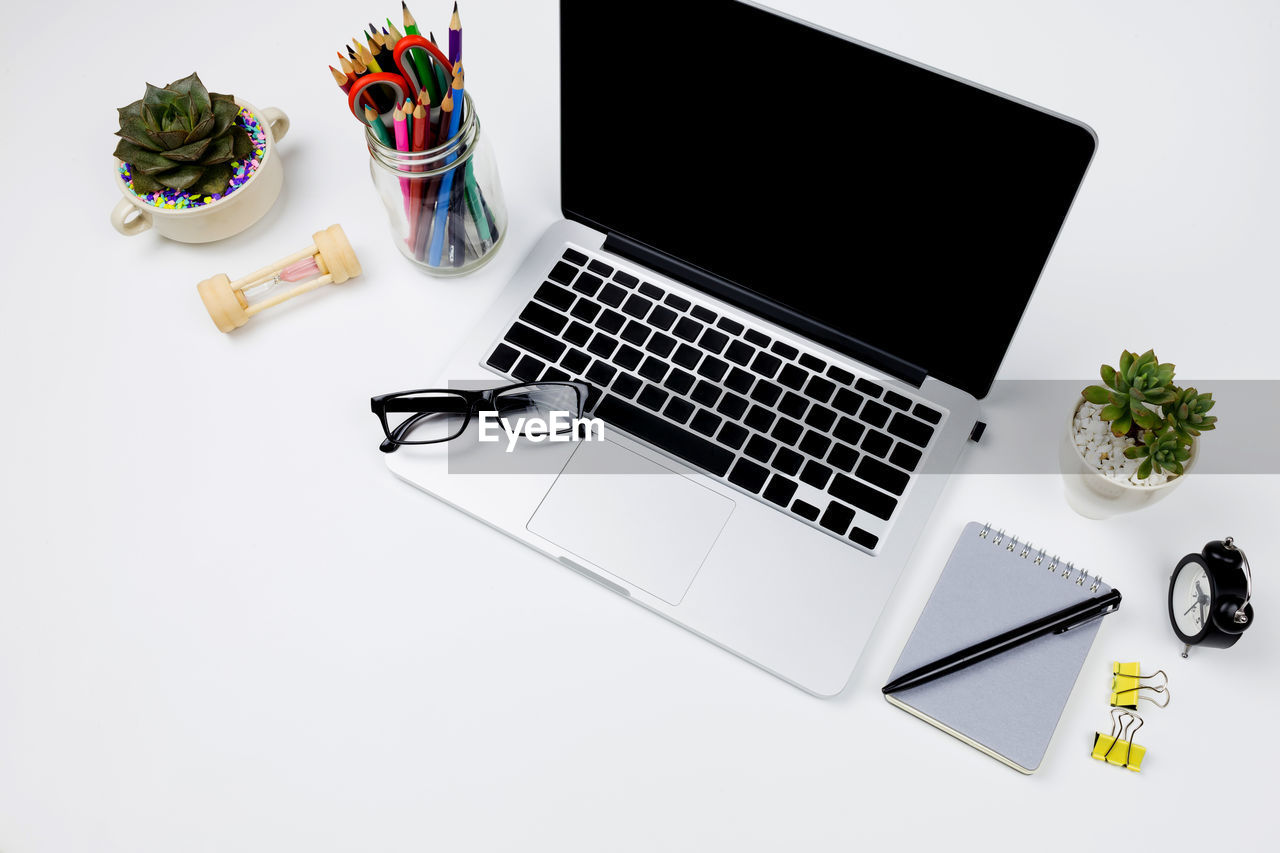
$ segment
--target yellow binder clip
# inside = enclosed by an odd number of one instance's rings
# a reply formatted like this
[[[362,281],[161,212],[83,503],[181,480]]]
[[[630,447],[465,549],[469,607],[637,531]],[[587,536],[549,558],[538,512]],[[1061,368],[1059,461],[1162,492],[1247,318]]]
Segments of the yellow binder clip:
[[[1120,708],[1113,708],[1111,712],[1113,723],[1109,736],[1097,731],[1091,755],[1092,758],[1117,766],[1124,767],[1139,773],[1147,749],[1134,743],[1134,736],[1143,724],[1142,718],[1133,712]]]
[[[1111,707],[1136,710],[1140,699],[1145,699],[1160,707],[1167,706],[1171,697],[1167,687],[1168,675],[1161,669],[1150,675],[1141,675],[1138,662],[1121,663],[1113,661],[1113,677],[1110,701]],[[1141,682],[1158,677],[1164,679],[1158,684],[1145,684]],[[1145,690],[1163,697],[1163,703],[1149,695],[1140,692]]]

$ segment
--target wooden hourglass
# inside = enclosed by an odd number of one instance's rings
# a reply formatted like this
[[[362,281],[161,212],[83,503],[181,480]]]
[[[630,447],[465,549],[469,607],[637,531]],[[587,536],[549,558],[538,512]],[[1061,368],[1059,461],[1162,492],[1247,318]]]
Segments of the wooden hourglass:
[[[212,319],[220,331],[227,333],[243,325],[257,313],[330,283],[341,283],[360,274],[362,270],[354,251],[340,226],[336,224],[313,234],[313,244],[236,281],[231,281],[226,274],[218,274],[199,283],[198,291]]]

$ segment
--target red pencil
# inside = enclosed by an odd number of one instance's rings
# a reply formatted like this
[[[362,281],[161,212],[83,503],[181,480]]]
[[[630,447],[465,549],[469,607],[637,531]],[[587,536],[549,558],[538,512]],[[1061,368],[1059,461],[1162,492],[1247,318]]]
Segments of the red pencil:
[[[419,227],[415,242],[414,250],[415,258],[419,260],[425,258],[430,238],[431,224],[435,217],[436,198],[441,181],[441,176],[437,175],[429,179],[422,201],[420,214],[424,221]],[[451,90],[442,100],[440,107],[440,122],[437,134],[432,146],[437,148],[445,144],[449,137],[450,118],[454,105]],[[438,163],[433,163],[433,167],[438,168],[443,167],[443,159]]]
[[[421,211],[421,203],[423,196],[423,190],[426,179],[410,179],[409,228],[408,246],[415,247],[419,228],[422,220]],[[413,114],[411,145],[411,151],[425,151],[427,144],[429,123],[427,109],[420,103],[414,107]]]

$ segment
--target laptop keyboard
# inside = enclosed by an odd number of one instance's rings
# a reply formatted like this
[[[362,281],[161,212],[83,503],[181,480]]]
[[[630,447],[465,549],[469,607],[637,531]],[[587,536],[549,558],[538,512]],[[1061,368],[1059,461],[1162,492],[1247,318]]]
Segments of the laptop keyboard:
[[[871,553],[884,536],[944,414],[937,409],[783,341],[570,247],[484,360],[489,367],[519,381],[583,379],[590,384],[588,413],[838,538]]]

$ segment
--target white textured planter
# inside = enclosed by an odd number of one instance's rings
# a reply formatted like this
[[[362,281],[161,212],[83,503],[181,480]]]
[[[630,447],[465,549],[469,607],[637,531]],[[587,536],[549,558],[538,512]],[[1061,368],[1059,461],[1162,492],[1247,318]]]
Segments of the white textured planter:
[[[230,195],[201,206],[181,209],[158,208],[146,203],[129,189],[119,171],[121,160],[113,158],[116,183],[124,197],[112,210],[110,220],[115,230],[126,236],[133,236],[154,227],[156,231],[166,238],[185,243],[201,243],[217,241],[237,234],[261,219],[273,205],[281,190],[283,179],[283,165],[273,147],[287,134],[290,124],[285,112],[273,107],[260,110],[237,97],[236,104],[257,116],[265,131],[265,150],[256,170],[245,183]]]
[[[1074,422],[1077,411],[1084,400],[1081,396],[1074,403],[1070,411],[1059,449],[1060,468],[1064,478],[1067,502],[1080,515],[1093,519],[1102,519],[1143,508],[1167,496],[1171,490],[1183,481],[1195,465],[1198,456],[1199,438],[1192,438],[1191,457],[1184,466],[1184,473],[1159,486],[1139,486],[1107,476],[1085,460],[1074,441]]]

